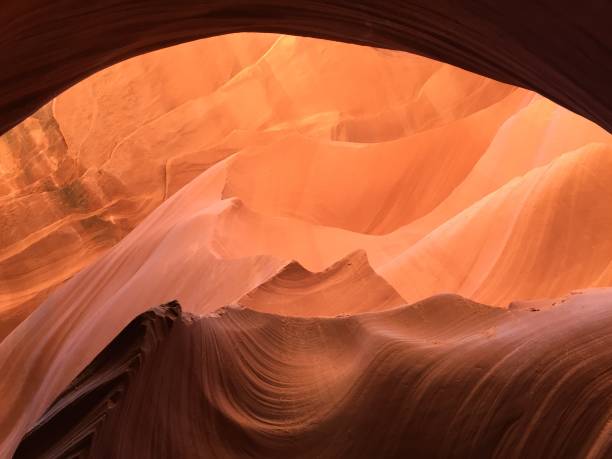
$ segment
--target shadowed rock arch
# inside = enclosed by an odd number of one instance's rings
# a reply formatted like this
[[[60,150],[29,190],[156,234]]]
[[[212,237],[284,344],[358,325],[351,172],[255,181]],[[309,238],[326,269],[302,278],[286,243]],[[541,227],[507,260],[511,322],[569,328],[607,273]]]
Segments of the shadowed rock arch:
[[[612,131],[612,90],[609,85],[612,72],[612,29],[608,26],[612,12],[612,3],[607,0],[467,0],[463,1],[441,0],[326,0],[185,0],[174,2],[163,0],[101,0],[90,2],[76,0],[12,2],[4,4],[0,11],[0,133],[6,131],[63,90],[94,72],[119,61],[155,49],[209,36],[241,31],[275,32],[309,36],[408,51],[453,64],[498,80],[534,90],[601,125]]]

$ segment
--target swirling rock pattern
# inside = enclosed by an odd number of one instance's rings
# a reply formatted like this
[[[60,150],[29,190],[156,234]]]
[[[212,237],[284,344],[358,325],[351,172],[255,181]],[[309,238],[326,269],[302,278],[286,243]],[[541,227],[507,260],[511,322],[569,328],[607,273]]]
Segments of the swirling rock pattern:
[[[377,0],[336,0],[325,2],[310,0],[260,0],[245,2],[241,0],[186,0],[174,5],[161,0],[102,1],[90,4],[75,0],[67,0],[58,5],[42,0],[10,2],[3,6],[0,18],[0,132],[4,132],[63,90],[92,73],[120,60],[158,48],[199,38],[239,31],[277,32],[317,37],[408,51],[432,57],[503,81],[535,90],[578,113],[595,121],[608,130],[612,129],[612,93],[609,89],[609,76],[612,72],[612,63],[609,57],[612,40],[609,24],[612,5],[606,0],[583,2],[548,0],[536,2],[500,2],[496,0],[475,0],[459,3],[448,0],[407,0],[381,3]]]
[[[501,457],[506,458],[573,457],[605,458],[612,454],[612,353],[612,290],[577,292],[547,308],[494,309],[453,295],[442,295],[389,311],[337,318],[291,318],[228,306],[207,317],[178,319],[176,303],[147,313],[135,320],[81,373],[22,442],[14,457],[58,457],[69,452],[91,457],[269,457]]]

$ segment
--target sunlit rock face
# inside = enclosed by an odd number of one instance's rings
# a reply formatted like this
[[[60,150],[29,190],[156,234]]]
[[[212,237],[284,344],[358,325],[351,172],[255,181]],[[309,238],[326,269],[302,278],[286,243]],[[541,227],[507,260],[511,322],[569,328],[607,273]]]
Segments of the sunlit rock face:
[[[164,200],[214,164],[238,152],[244,157],[235,164],[224,188],[223,197],[236,196],[252,210],[267,215],[276,214],[327,227],[374,235],[399,232],[393,253],[369,250],[375,268],[411,302],[442,290],[501,305],[518,296],[527,297],[564,294],[568,289],[607,283],[603,263],[567,271],[568,280],[557,280],[557,269],[533,274],[547,258],[548,243],[539,256],[527,252],[528,270],[507,264],[502,253],[515,223],[510,213],[520,212],[523,204],[515,198],[495,217],[504,228],[493,232],[491,224],[470,223],[459,214],[485,198],[495,201],[494,193],[508,182],[571,151],[596,142],[604,150],[611,137],[601,129],[541,97],[449,66],[413,55],[310,39],[262,34],[222,36],[147,54],[111,67],[78,84],[2,137],[1,205],[5,216],[0,265],[4,280],[0,294],[1,325],[3,337],[54,288],[118,242]],[[481,262],[475,262],[479,249],[468,245],[458,228],[470,235],[486,228],[491,240]],[[602,257],[610,254],[604,239],[608,227],[593,223],[599,233],[584,244],[605,244]],[[509,269],[529,277],[529,288],[508,278]],[[589,190],[579,189],[580,209],[588,209]],[[310,255],[290,252],[279,255],[308,263]],[[575,246],[568,260],[589,254],[587,247]],[[543,222],[543,232],[553,238],[560,231]],[[449,230],[469,256],[453,248]],[[337,260],[328,258],[312,268],[320,269]],[[494,285],[480,286],[490,274],[496,278]],[[528,183],[515,192],[527,199]],[[416,269],[423,280],[408,282]],[[456,222],[434,231],[455,216]],[[360,241],[350,248],[366,248]],[[562,212],[582,212],[571,207]],[[462,261],[444,260],[451,255]],[[566,253],[563,245],[554,253]],[[471,238],[478,245],[481,235]]]
[[[171,148],[162,147],[163,153],[151,145],[147,163],[135,156],[129,158],[117,151],[122,143],[144,126],[184,104],[214,92],[244,68],[254,63],[271,45],[277,37],[267,35],[253,36],[246,40],[236,34],[144,55],[106,70],[76,86],[44,107],[0,139],[1,162],[0,199],[3,218],[2,225],[0,270],[5,281],[0,288],[0,334],[5,335],[9,328],[40,302],[51,288],[81,269],[120,240],[149,212],[164,199],[165,191],[163,187],[164,165],[174,154]],[[178,135],[170,122],[164,129],[163,136],[169,141]]]
[[[1,138],[2,158],[1,204],[7,230],[2,236],[0,268],[5,281],[0,288],[0,305],[3,336],[46,297],[50,289],[80,270],[120,240],[165,199],[215,163],[243,149],[271,143],[290,134],[300,134],[310,139],[333,140],[362,144],[396,140],[451,123],[500,101],[515,89],[431,60],[411,55],[318,40],[272,35],[228,35],[151,53],[111,67],[76,85]],[[358,231],[391,228],[386,222],[373,222],[375,214],[343,225]],[[355,204],[338,195],[341,204],[337,219],[352,211]],[[323,187],[317,193],[315,207],[324,204],[321,195],[329,192]],[[276,179],[289,181],[293,176],[281,174]],[[331,221],[326,223],[343,226],[341,222]],[[337,208],[335,200],[326,205]],[[280,154],[298,154],[289,150]]]
[[[186,353],[184,340],[209,340],[224,357],[231,347],[227,338],[262,344],[251,356],[261,375],[273,374],[290,401],[303,407],[295,426],[321,408],[321,400],[340,404],[352,375],[374,372],[364,388],[377,407],[378,366],[392,344],[401,342],[401,358],[390,358],[388,374],[433,363],[428,347],[442,345],[439,355],[451,359],[439,377],[429,378],[433,393],[401,406],[410,411],[419,403],[439,407],[436,387],[447,387],[446,377],[465,364],[490,372],[520,339],[534,340],[548,319],[531,320],[531,313],[552,307],[550,316],[567,334],[550,332],[545,344],[524,363],[523,372],[556,362],[551,347],[579,345],[596,354],[602,372],[612,364],[599,350],[609,341],[609,290],[572,297],[570,291],[612,285],[612,137],[603,129],[537,94],[414,55],[304,38],[270,35],[227,35],[146,54],[109,68],[76,85],[0,138],[0,206],[3,230],[0,241],[0,339],[0,397],[8,408],[0,416],[1,453],[9,455],[59,394],[135,318],[152,307],[178,299],[187,315],[171,314],[194,326],[170,347]],[[303,441],[304,457],[354,452],[350,447],[320,452],[295,432],[272,446],[263,440],[269,432],[258,420],[280,417],[276,410],[259,412],[252,401],[212,380],[210,398],[227,397],[249,413],[222,410],[235,426],[224,432],[224,423],[199,451],[240,455],[225,448],[236,424],[257,437],[251,454],[286,457],[282,442]],[[117,425],[144,415],[126,402],[100,438],[95,456],[131,455],[131,447],[117,451],[110,440]],[[286,356],[316,334],[315,344],[339,340],[331,354],[298,354],[305,368],[285,374]],[[332,393],[302,388],[301,372],[318,360],[327,362]],[[580,452],[605,453],[603,412],[611,405],[601,398],[602,410],[588,419],[592,432]],[[333,373],[337,349],[348,362],[357,359],[360,341],[374,341],[380,353]],[[256,399],[271,389],[239,365],[229,385],[246,384]],[[36,447],[61,449],[77,443],[68,431],[66,443],[39,442],[33,430],[19,454],[43,455]],[[484,450],[464,448],[465,454],[491,453],[502,437],[507,447],[517,444],[494,428]],[[458,414],[475,397],[461,385],[452,388]],[[519,431],[531,435],[522,450],[549,442],[526,422]],[[558,296],[594,313],[577,319],[574,308],[553,309]],[[542,409],[552,380],[533,378]],[[509,400],[492,426],[518,415]],[[381,431],[381,450],[399,455],[407,450],[386,443]],[[563,372],[578,371],[580,358],[565,359]],[[169,439],[179,452],[187,455],[189,440]],[[594,342],[581,340],[580,323],[598,337]],[[127,398],[144,406],[136,382]],[[279,326],[281,355],[270,358]],[[443,447],[450,451],[454,443],[474,433],[468,429]],[[432,420],[428,428],[434,433],[448,423]],[[474,349],[491,349],[481,363]],[[496,393],[494,383],[480,387],[488,395]],[[475,385],[480,369],[465,377]],[[559,453],[577,453],[553,442]],[[83,419],[96,419],[96,412],[83,411]],[[458,343],[472,356],[467,364]],[[478,335],[476,348],[464,343]],[[512,366],[498,373],[504,381]],[[338,411],[340,417],[363,411]],[[463,424],[462,413],[451,422]],[[431,454],[425,443],[419,451]]]

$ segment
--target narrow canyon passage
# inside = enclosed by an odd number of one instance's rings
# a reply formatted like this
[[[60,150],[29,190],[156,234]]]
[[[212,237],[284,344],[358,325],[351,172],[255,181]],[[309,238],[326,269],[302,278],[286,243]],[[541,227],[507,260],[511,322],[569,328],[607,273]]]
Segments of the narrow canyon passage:
[[[0,137],[0,457],[52,457],[609,457],[612,453],[612,332],[612,137],[596,105],[564,104],[598,122],[600,126],[539,94],[415,54],[290,35],[242,33],[218,36],[139,55],[94,73],[41,106],[54,89],[18,109],[40,108]]]

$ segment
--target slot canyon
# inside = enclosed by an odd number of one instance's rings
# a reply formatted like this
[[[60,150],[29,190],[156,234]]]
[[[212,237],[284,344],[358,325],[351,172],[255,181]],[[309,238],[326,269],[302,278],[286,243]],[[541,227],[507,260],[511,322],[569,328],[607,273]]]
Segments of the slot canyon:
[[[0,10],[0,335],[0,458],[612,458],[612,85],[612,3],[596,0],[584,2],[402,1],[395,2],[186,0],[181,6],[159,1],[8,2]]]

